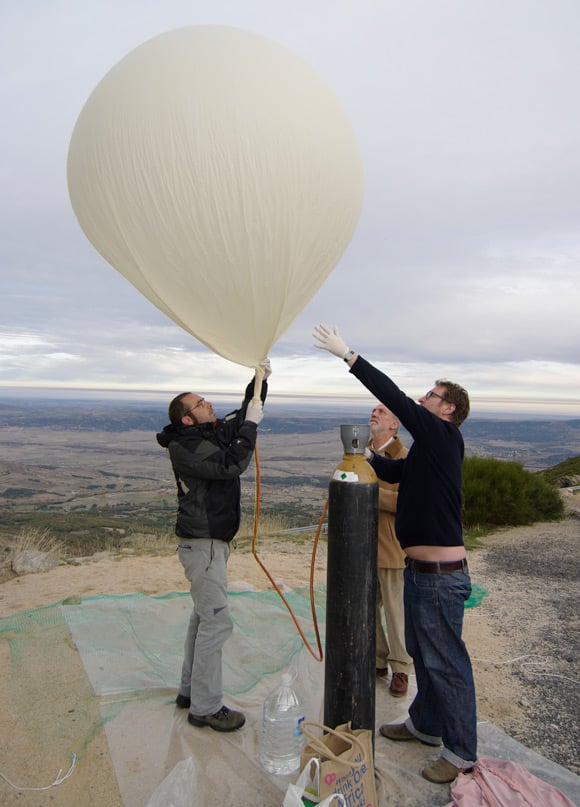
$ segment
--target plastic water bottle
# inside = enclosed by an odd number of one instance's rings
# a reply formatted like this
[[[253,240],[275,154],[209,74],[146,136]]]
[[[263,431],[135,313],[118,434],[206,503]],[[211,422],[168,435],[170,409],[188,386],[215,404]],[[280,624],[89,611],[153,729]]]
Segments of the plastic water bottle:
[[[260,761],[265,770],[274,774],[288,774],[294,772],[300,767],[301,755],[304,743],[304,736],[301,730],[300,725],[305,718],[305,711],[304,704],[292,686],[293,678],[291,674],[283,673],[280,686],[266,697],[263,708],[263,716]]]

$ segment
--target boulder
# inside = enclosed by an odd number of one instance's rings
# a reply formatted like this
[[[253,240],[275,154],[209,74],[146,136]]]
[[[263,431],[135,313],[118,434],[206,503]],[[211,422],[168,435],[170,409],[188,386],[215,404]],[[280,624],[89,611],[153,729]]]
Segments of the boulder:
[[[34,550],[18,550],[15,554],[12,560],[12,570],[18,575],[22,575],[34,573],[46,572],[51,570],[58,566],[60,562],[59,557],[51,553]]]
[[[566,488],[571,487],[580,486],[580,475],[571,475],[562,477],[558,481],[558,486],[561,488]]]

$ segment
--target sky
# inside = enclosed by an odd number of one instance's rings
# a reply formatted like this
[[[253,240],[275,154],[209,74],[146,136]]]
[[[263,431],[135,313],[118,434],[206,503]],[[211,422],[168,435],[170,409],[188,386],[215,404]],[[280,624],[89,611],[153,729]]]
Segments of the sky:
[[[162,314],[96,252],[79,227],[67,193],[66,158],[72,131],[85,101],[110,68],[142,42],[176,27],[211,24],[233,26],[267,36],[307,60],[339,97],[356,134],[365,172],[364,206],[353,238],[334,271],[271,350],[272,392],[342,396],[364,393],[341,361],[313,347],[312,329],[319,321],[338,326],[347,344],[384,370],[410,395],[419,396],[443,376],[464,384],[477,406],[541,407],[580,417],[580,4],[575,0],[297,0],[184,1],[114,0],[0,0],[0,183],[0,395],[18,389],[167,391],[228,392],[243,388],[252,371],[217,356]]]

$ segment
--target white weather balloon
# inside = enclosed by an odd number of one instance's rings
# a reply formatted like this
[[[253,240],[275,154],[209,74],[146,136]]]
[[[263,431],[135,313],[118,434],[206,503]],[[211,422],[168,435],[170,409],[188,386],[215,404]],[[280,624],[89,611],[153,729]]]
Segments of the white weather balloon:
[[[333,92],[309,65],[288,50],[257,34],[220,26],[194,26],[166,32],[137,47],[108,72],[89,97],[76,122],[69,147],[67,171],[71,205],[85,234],[101,255],[164,313],[219,355],[250,368],[258,364],[323,283],[348,246],[360,216],[363,194],[363,171],[355,136],[346,114]]]

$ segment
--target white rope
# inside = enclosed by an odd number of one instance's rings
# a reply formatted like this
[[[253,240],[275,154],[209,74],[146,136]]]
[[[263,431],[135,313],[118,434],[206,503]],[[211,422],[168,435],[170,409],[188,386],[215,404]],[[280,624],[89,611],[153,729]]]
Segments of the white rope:
[[[65,781],[71,776],[74,770],[76,762],[76,754],[72,754],[72,762],[70,767],[66,774],[63,775],[62,769],[59,769],[58,773],[53,783],[43,787],[35,787],[17,786],[12,782],[0,771],[0,777],[10,786],[16,790],[23,791],[43,791],[48,790],[63,783]]]
[[[482,663],[489,663],[498,666],[512,664],[527,659],[536,658],[540,659],[541,657],[529,654],[504,661],[498,661],[486,659],[481,659],[475,658],[472,660]],[[535,664],[546,663],[547,659],[545,658],[538,662],[534,662]]]
[[[567,676],[560,675],[556,674],[544,673],[536,673],[536,677],[547,677],[554,678],[571,682],[575,684],[580,684],[580,680],[574,679]]]
[[[548,663],[548,658],[544,658],[531,654],[526,655],[504,661],[497,661],[486,659],[473,658],[473,662],[486,663],[498,666],[514,664],[518,662],[523,662],[527,659],[539,659],[535,661],[528,661],[522,664],[522,668],[524,672],[526,667],[542,666]],[[535,677],[547,677],[554,678],[571,682],[575,684],[580,684],[580,681],[563,675],[548,673],[534,672]]]

